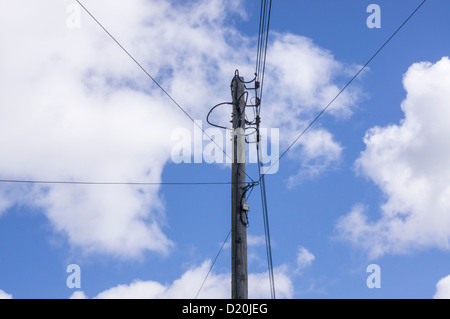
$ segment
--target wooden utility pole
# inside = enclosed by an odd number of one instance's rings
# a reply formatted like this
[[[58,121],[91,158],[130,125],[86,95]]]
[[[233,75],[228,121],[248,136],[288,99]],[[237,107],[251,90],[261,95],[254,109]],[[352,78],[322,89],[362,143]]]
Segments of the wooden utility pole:
[[[232,299],[248,299],[248,280],[247,257],[247,215],[248,207],[245,196],[246,177],[245,170],[245,108],[246,104],[244,79],[239,76],[237,71],[231,83],[231,92],[233,100],[233,113],[232,118],[233,128],[232,141],[233,145],[232,164],[232,200],[231,204],[232,210],[231,220],[232,226],[232,290]]]

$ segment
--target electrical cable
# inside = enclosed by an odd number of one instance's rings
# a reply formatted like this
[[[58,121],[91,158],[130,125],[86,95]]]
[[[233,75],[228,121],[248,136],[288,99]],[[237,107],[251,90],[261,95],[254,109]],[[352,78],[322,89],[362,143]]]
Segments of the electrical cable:
[[[274,165],[278,163],[285,155],[310,128],[330,107],[335,101],[349,86],[361,73],[372,61],[385,47],[396,35],[406,24],[416,13],[424,4],[428,0],[424,0],[408,17],[384,43],[371,57],[347,83],[329,103],[326,107],[322,109],[319,113],[308,125],[300,134],[289,146],[269,168],[266,172],[267,174]]]
[[[251,124],[256,125],[256,141],[259,182],[261,194],[261,198],[266,246],[266,254],[269,278],[271,298],[276,299],[275,283],[273,271],[273,263],[270,236],[270,231],[268,213],[266,188],[265,185],[265,178],[261,171],[262,166],[260,150],[260,112],[264,82],[264,78],[267,53],[271,11],[273,1],[261,0],[261,7],[259,29],[257,54],[256,63],[256,70],[255,72],[257,76],[255,88],[255,105],[257,106],[255,109],[255,122]]]
[[[231,157],[227,154],[225,150],[222,149],[205,131],[189,114],[159,83],[155,78],[151,76],[149,72],[125,49],[118,41],[91,13],[79,0],[75,0],[84,10],[108,35],[135,63],[162,91],[197,127],[200,128],[203,133],[224,153],[227,157],[231,159]],[[245,173],[253,182],[254,180],[250,176]]]
[[[256,87],[260,89],[259,94],[260,100],[262,97],[263,86],[265,69],[268,44],[268,39],[270,26],[270,22],[272,6],[272,0],[261,0],[261,7],[259,29],[257,50],[256,67],[256,71],[255,71],[257,78],[257,83]]]
[[[215,258],[206,275],[196,295],[194,299],[198,299],[197,298],[203,287],[207,279],[215,264],[221,252],[231,233],[231,229],[230,229],[218,252],[215,257]]]
[[[276,298],[275,291],[275,287],[273,271],[272,257],[270,241],[269,222],[268,218],[266,193],[265,182],[265,174],[278,162],[306,132],[323,114],[359,75],[381,51],[395,36],[403,27],[416,13],[423,5],[427,1],[424,0],[408,17],[392,35],[388,39],[375,53],[366,63],[330,102],[313,120],[301,133],[294,141],[269,168],[263,175],[261,172],[260,150],[259,146],[261,144],[257,143],[259,178],[262,202],[266,244],[266,248],[271,294],[272,298]],[[260,57],[257,57],[257,71],[259,74],[258,68],[261,64]],[[258,42],[258,54],[260,54],[260,42]],[[264,23],[260,22],[260,37],[261,35],[261,27]],[[258,142],[259,140],[259,124],[257,125],[258,131]],[[257,113],[259,117],[260,108],[258,108]],[[263,8],[261,12],[261,18],[263,15]],[[264,75],[264,67],[263,70],[262,80]],[[266,54],[267,46],[264,50]],[[264,56],[264,64],[265,66],[265,54]],[[260,98],[262,96],[261,92]],[[267,40],[267,33],[266,38]]]
[[[267,203],[267,199],[264,174],[261,173],[261,163],[260,152],[261,150],[258,143],[257,145],[258,163],[258,168],[260,179],[259,178],[260,184],[261,198],[262,204],[263,218],[265,235],[266,247],[266,252],[268,268],[270,288],[271,298],[276,299],[275,283],[273,271],[273,263],[271,245],[270,232]]]
[[[211,108],[207,115],[206,119],[208,124],[215,127],[227,130],[232,130],[232,128],[227,128],[229,127],[222,126],[212,123],[209,119],[209,117],[214,109],[222,105],[233,105],[233,103],[231,102],[225,102],[217,104],[215,106]]]
[[[255,80],[256,108],[256,124],[252,121],[248,121],[248,125],[256,125],[258,162],[259,179],[256,183],[250,176],[245,173],[253,182],[253,186],[259,183],[261,192],[263,214],[266,242],[266,249],[267,255],[272,298],[275,298],[275,291],[269,227],[265,181],[265,176],[270,170],[298,141],[322,115],[326,112],[335,101],[361,73],[384,48],[423,5],[427,1],[424,0],[367,62],[350,80],[328,104],[309,124],[269,168],[263,175],[261,172],[261,165],[259,137],[259,123],[260,107],[262,98],[265,72],[269,33],[272,4],[272,0],[261,0],[261,7],[257,51],[255,79],[246,83],[250,83]],[[177,106],[179,109],[195,123],[193,119],[162,87],[131,55],[90,13],[78,0],[76,0],[83,8],[123,50]],[[89,184],[137,184],[141,185],[158,184],[181,184],[179,183],[109,183],[87,182],[59,182],[57,183]],[[210,269],[196,296],[197,297],[226,241],[232,231],[230,231]],[[227,129],[226,127],[220,126],[210,123],[209,116],[214,109],[220,105],[231,103],[225,102],[217,105],[212,108],[208,114],[208,123],[214,126]],[[19,182],[21,181],[1,180],[0,182]],[[208,184],[206,183],[183,183],[183,185],[188,184]],[[214,142],[214,140],[205,133],[201,127],[200,127],[205,134]],[[50,182],[40,181],[43,183],[55,183],[57,182]],[[229,183],[211,183],[214,184],[231,184]],[[237,76],[240,81],[238,72]],[[238,100],[240,101],[242,94]],[[239,118],[240,122],[243,119]],[[227,156],[226,152],[222,150]]]
[[[0,179],[0,183],[6,183],[29,184],[58,184],[81,185],[116,185],[145,186],[174,185],[172,186],[181,185],[232,185],[234,182],[114,182],[92,181],[60,181],[52,180],[24,180],[4,179]]]

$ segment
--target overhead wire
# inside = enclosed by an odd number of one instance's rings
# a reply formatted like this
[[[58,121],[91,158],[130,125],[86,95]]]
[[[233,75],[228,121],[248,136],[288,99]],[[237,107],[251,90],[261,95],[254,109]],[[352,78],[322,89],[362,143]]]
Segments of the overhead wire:
[[[148,186],[171,185],[175,186],[178,185],[232,185],[234,182],[121,182],[113,181],[109,182],[101,181],[68,181],[46,180],[26,180],[4,179],[0,179],[0,183],[5,183],[28,184],[58,184],[81,185],[119,185],[142,186]]]
[[[225,244],[228,240],[228,239],[231,234],[232,230],[230,228],[230,230],[222,244],[215,257],[199,289],[195,297],[196,300],[201,291],[216,262],[217,261],[220,254],[223,249]],[[245,189],[243,196],[246,196],[247,201],[252,193],[253,189],[258,183],[254,183],[252,182],[247,185],[244,189]],[[241,203],[243,199],[244,198],[241,198]],[[250,190],[249,192],[247,191]],[[247,224],[248,226],[248,221]]]
[[[265,238],[266,254],[269,278],[271,299],[275,299],[276,297],[275,282],[273,270],[273,262],[270,235],[270,231],[266,190],[264,173],[262,173],[260,133],[260,124],[261,120],[260,113],[264,83],[264,79],[269,35],[271,11],[272,7],[272,0],[261,0],[261,4],[257,52],[255,75],[256,76],[255,87],[255,100],[256,110],[255,114],[256,136],[257,160],[258,164],[259,184],[260,188],[263,218]]]
[[[228,240],[229,237],[231,233],[231,229],[230,229],[220,248],[215,257],[201,285],[198,290],[196,295],[194,299],[198,299],[197,298],[201,291],[203,287],[213,268],[220,254],[224,247],[224,246]]]
[[[162,86],[134,57],[100,22],[79,0],[75,0],[83,9],[105,32],[132,60],[158,87],[197,127],[201,129],[204,134],[229,158],[231,158],[221,146],[210,136],[204,130],[192,117]],[[190,182],[161,183],[143,182],[118,182],[90,181],[62,181],[40,180],[28,180],[0,179],[0,183],[17,183],[40,184],[62,184],[85,185],[205,185],[231,184],[233,183],[200,182],[202,183]],[[253,178],[245,172],[244,173],[254,182]]]
[[[306,127],[278,158],[277,160],[273,162],[266,172],[267,173],[271,170],[273,166],[278,164],[278,163],[286,154],[298,141],[312,126],[332,105],[336,100],[350,85],[362,72],[374,59],[386,46],[397,34],[406,24],[418,11],[425,3],[428,0],[424,0],[407,18],[395,31],[383,44],[370,58],[358,71],[345,85],[337,94],[317,115]]]
[[[271,245],[270,236],[270,230],[268,213],[267,200],[266,190],[265,183],[265,176],[261,172],[261,167],[260,150],[259,144],[257,144],[258,160],[258,168],[260,176],[260,184],[259,182],[260,188],[262,205],[263,217],[263,221],[265,234],[266,248],[266,252],[268,268],[270,289],[271,297],[272,299],[276,299],[275,283],[273,269],[273,262]]]
[[[183,107],[171,96],[153,76],[136,60],[114,36],[106,29],[80,1],[76,0],[76,1],[93,20],[100,26],[117,45],[131,58],[134,62],[158,87],[191,121],[195,123],[195,121]]]
[[[270,23],[272,4],[272,0],[261,0],[261,7],[258,36],[257,53],[255,73],[255,90],[256,94],[255,103],[255,120],[248,123],[256,125],[259,180],[255,182],[247,173],[245,173],[252,181],[256,186],[258,183],[261,188],[261,195],[266,242],[266,251],[268,262],[271,296],[275,299],[275,290],[269,226],[265,180],[265,176],[298,141],[323,114],[328,110],[335,101],[361,73],[417,12],[427,0],[424,0],[365,64],[321,111],[289,146],[268,169],[263,174],[261,171],[261,152],[259,140],[260,109],[263,91]],[[104,30],[122,49],[152,80],[174,103],[178,108],[196,124],[194,120],[169,94],[128,52],[90,13],[78,0],[76,0],[83,8]],[[142,184],[146,185],[153,184],[183,185],[188,184],[231,184],[226,182],[224,183],[101,183],[95,182],[91,184]],[[231,232],[231,230],[220,249],[210,269],[197,294],[197,297],[223,247]],[[208,114],[208,119],[211,111],[219,105],[231,104],[227,102],[215,106]],[[75,184],[79,183],[83,184],[86,182],[66,182]],[[201,127],[200,127],[205,134],[214,142],[214,140],[205,133]],[[5,181],[0,180],[0,182],[15,182],[13,181]],[[45,183],[56,183],[54,182],[48,182],[42,181]],[[221,150],[228,156],[223,149]],[[55,182],[58,183],[67,183],[65,182]]]
[[[193,123],[215,144],[229,159],[231,159],[230,155],[226,153],[226,151],[219,145],[217,143],[212,137],[208,135],[205,131],[182,106],[175,100],[149,72],[128,52],[125,48],[93,15],[79,0],[75,0],[83,9],[107,34],[132,60],[157,86]],[[249,178],[254,181],[251,176],[244,172],[247,176]]]
[[[293,146],[327,110],[334,102],[362,72],[406,24],[424,4],[427,0],[424,0],[408,17],[396,30],[388,39],[370,58],[365,64],[350,80],[327,105],[309,124],[279,157],[276,162],[272,163],[268,170],[266,170],[264,174],[261,171],[261,167],[259,135],[259,124],[258,127],[257,148],[258,160],[259,182],[261,194],[266,244],[266,251],[269,273],[269,277],[271,296],[274,300],[276,297],[271,249],[270,240],[269,222],[267,208],[267,201],[265,183],[265,176],[275,164],[277,164],[281,159]],[[259,98],[261,103],[267,48],[267,44],[268,28],[267,28],[265,47],[263,52],[262,47],[262,41],[264,34],[265,17],[263,13],[266,7],[266,1],[262,0],[261,5],[260,26],[258,44],[258,53],[256,70],[257,73],[257,82],[260,81],[261,91]],[[260,106],[257,109],[257,119],[260,120]],[[270,10],[269,11],[268,20],[267,24],[269,24],[270,18]],[[258,76],[261,71],[262,75]],[[269,7],[270,8],[271,4],[270,2]]]
[[[270,22],[272,5],[272,0],[261,0],[261,6],[260,17],[259,30],[257,50],[256,67],[255,71],[257,87],[259,87],[259,97],[257,96],[261,101],[262,95],[263,90],[265,69],[268,44],[268,39],[270,26]]]

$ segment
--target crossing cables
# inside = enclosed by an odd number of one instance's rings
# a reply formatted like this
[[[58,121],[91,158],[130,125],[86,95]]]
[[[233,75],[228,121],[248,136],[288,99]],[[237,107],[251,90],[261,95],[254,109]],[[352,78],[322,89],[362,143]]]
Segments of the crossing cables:
[[[265,72],[269,33],[272,4],[272,0],[261,0],[261,5],[259,26],[257,52],[255,74],[255,99],[256,113],[255,117],[256,135],[256,141],[259,182],[261,194],[262,207],[264,227],[266,248],[266,253],[269,277],[271,298],[276,299],[275,283],[273,269],[272,253],[271,246],[269,220],[268,214],[267,199],[264,174],[262,173],[260,135],[260,124],[261,120],[260,116],[260,112],[264,83],[264,76]]]

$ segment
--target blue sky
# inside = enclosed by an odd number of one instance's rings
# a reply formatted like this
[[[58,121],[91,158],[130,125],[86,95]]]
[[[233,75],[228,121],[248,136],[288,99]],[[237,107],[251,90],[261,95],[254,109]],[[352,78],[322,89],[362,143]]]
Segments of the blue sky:
[[[280,161],[277,173],[266,175],[266,184],[276,291],[279,298],[450,298],[450,206],[449,125],[450,46],[448,42],[450,2],[443,0],[428,0],[344,93]],[[174,131],[194,132],[193,124],[74,1],[45,0],[45,5],[25,1],[0,1],[0,35],[5,48],[0,54],[0,179],[19,180],[154,182],[229,182],[231,172],[228,164],[175,163],[171,155],[176,142]],[[165,185],[155,186],[0,183],[0,298],[194,298],[230,227],[230,185]],[[195,120],[208,129],[206,114],[213,105],[231,100],[229,86],[236,68],[247,79],[253,78],[259,17],[259,1],[232,0],[152,1],[84,0],[83,4]],[[273,1],[266,74],[261,114],[263,127],[280,129],[280,154],[423,1],[409,0],[289,1]],[[249,198],[249,296],[255,298],[270,298],[268,282],[260,192],[257,186]],[[229,298],[231,248],[228,240],[198,297]],[[368,5],[377,3],[381,9],[381,28],[367,28]],[[381,288],[367,287],[368,265],[379,264]],[[80,265],[80,288],[67,287],[68,265]],[[229,111],[219,108],[214,118],[225,125],[229,119]],[[257,178],[256,164],[248,164],[248,175]]]

